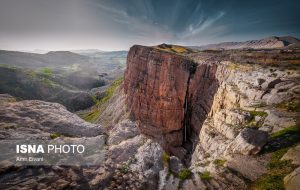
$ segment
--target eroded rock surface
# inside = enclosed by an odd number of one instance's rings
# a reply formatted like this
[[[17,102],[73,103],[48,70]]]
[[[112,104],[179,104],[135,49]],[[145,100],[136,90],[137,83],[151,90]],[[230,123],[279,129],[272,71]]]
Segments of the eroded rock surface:
[[[127,104],[132,117],[137,120],[141,121],[140,129],[146,134],[153,136],[163,135],[177,132],[182,129],[185,113],[185,99],[187,95],[188,82],[195,69],[196,64],[192,61],[185,58],[179,55],[172,54],[157,50],[154,48],[139,46],[133,46],[130,50],[127,59],[127,68],[124,79],[124,88],[127,95]],[[177,138],[175,144],[181,144],[182,140]]]
[[[104,134],[105,130],[101,126],[93,124],[86,122],[80,118],[76,115],[66,110],[66,108],[60,104],[47,102],[36,100],[26,100],[22,101],[14,102],[8,101],[0,103],[0,112],[1,132],[2,139],[23,139],[27,137],[27,134],[31,138],[41,139],[45,139],[50,138],[49,133],[56,133],[67,136],[80,137],[87,136],[85,137],[90,137],[99,135]]]
[[[55,165],[41,166],[26,166],[18,165],[6,160],[0,161],[0,189],[58,189],[131,189],[152,189],[157,187],[159,178],[158,174],[162,167],[162,159],[163,149],[159,144],[140,134],[138,129],[136,123],[127,119],[122,121],[110,128],[104,128],[101,126],[85,122],[77,116],[69,112],[60,104],[32,100],[20,101],[16,101],[12,96],[6,95],[0,95],[1,110],[0,115],[2,141],[6,140],[41,140],[47,140],[53,143],[63,142],[67,139],[74,144],[86,144],[86,150],[93,154],[87,158],[90,162],[89,166],[82,165],[62,166],[63,162],[59,162]],[[93,150],[89,149],[92,147],[96,148]]]

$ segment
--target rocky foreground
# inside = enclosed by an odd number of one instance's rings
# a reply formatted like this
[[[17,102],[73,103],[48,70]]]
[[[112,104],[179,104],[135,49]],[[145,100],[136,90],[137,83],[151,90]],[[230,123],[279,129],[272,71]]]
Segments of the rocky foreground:
[[[299,153],[299,107],[300,85],[299,60],[300,54],[299,50],[280,50],[258,51],[251,50],[221,51],[196,51],[166,44],[155,47],[133,46],[128,55],[124,83],[117,90],[102,113],[100,121],[105,118],[105,126],[87,123],[58,104],[39,101],[17,101],[7,95],[2,95],[0,105],[1,139],[27,138],[31,139],[38,138],[51,140],[55,133],[57,138],[86,138],[104,137],[104,142],[99,144],[106,158],[102,164],[93,166],[57,166],[33,167],[17,166],[5,161],[0,164],[0,189],[7,189],[188,189],[299,189]]]

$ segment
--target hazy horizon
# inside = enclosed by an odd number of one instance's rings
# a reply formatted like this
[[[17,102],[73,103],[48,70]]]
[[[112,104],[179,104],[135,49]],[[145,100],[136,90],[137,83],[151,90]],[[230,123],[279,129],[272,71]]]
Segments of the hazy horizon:
[[[25,51],[43,50],[48,51],[69,51],[89,49],[95,49],[105,51],[111,51],[128,50],[133,44],[152,45],[166,43],[190,46],[196,46],[222,42],[237,41],[245,41],[255,39],[260,39],[271,36],[293,36],[298,38],[300,34],[300,2],[289,0],[283,2],[278,0],[270,0],[242,2],[235,0],[231,0],[224,2],[213,0],[206,1],[202,0],[191,0],[183,1],[177,0],[171,1],[139,0],[129,0],[125,1],[117,0],[54,0],[50,1],[40,0],[0,0],[0,49],[4,50]]]

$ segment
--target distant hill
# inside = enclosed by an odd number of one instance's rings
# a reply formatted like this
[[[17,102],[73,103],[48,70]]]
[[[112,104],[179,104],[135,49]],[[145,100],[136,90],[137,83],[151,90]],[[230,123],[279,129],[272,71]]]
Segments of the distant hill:
[[[43,100],[53,102],[57,102],[62,104],[67,107],[67,109],[71,111],[75,111],[87,108],[93,105],[94,103],[93,97],[86,91],[79,88],[84,85],[77,83],[73,81],[78,81],[85,82],[85,85],[91,88],[92,86],[96,87],[104,85],[104,81],[99,80],[91,78],[83,78],[83,76],[78,76],[76,80],[71,80],[71,77],[76,77],[71,75],[60,76],[62,74],[55,74],[50,70],[38,71],[30,69],[26,69],[17,67],[12,67],[5,65],[0,65],[0,73],[1,77],[0,84],[0,93],[6,93],[11,94],[17,97],[23,99],[36,100]]]
[[[117,57],[126,57],[128,52],[129,51],[99,51],[101,50],[95,51],[91,50],[88,50],[84,51],[71,51],[74,53],[90,57],[104,57],[108,58]]]
[[[104,52],[104,51],[96,49],[81,49],[77,50],[71,50],[71,52],[82,55],[89,56],[97,53],[101,53]]]
[[[300,40],[294,37],[290,36],[276,37],[278,36],[272,36],[270,37],[258,40],[251,40],[243,42],[225,42],[216,44],[212,44],[201,46],[191,46],[191,48],[200,50],[209,49],[265,49],[280,48],[284,48],[300,42]]]
[[[99,94],[97,88],[109,85],[113,81],[118,78],[123,74],[126,64],[127,51],[109,52],[97,52],[91,56],[87,56],[68,51],[53,51],[43,54],[31,53],[12,51],[0,50],[0,93],[8,93],[22,99],[35,99],[56,102],[63,104],[71,111],[75,111],[87,108],[91,106],[95,103],[95,94]],[[90,50],[85,51],[90,53]]]
[[[17,66],[31,68],[31,67],[38,68],[36,67],[62,66],[74,64],[80,64],[84,63],[88,61],[88,57],[87,57],[67,51],[51,51],[45,54],[28,53],[22,52],[12,51],[0,50],[0,64],[5,64],[13,66]]]

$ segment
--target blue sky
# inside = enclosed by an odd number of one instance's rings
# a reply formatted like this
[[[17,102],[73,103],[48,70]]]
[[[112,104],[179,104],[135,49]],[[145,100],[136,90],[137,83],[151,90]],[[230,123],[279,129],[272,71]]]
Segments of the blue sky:
[[[291,35],[300,38],[300,1],[294,0],[261,0],[257,1],[229,0],[224,1],[218,0],[0,0],[0,49],[23,50],[42,49],[53,50],[87,49],[116,50],[127,49],[134,44],[153,45],[161,43],[172,43],[186,45],[200,45],[228,41],[242,41],[252,39],[257,39],[275,35]]]

